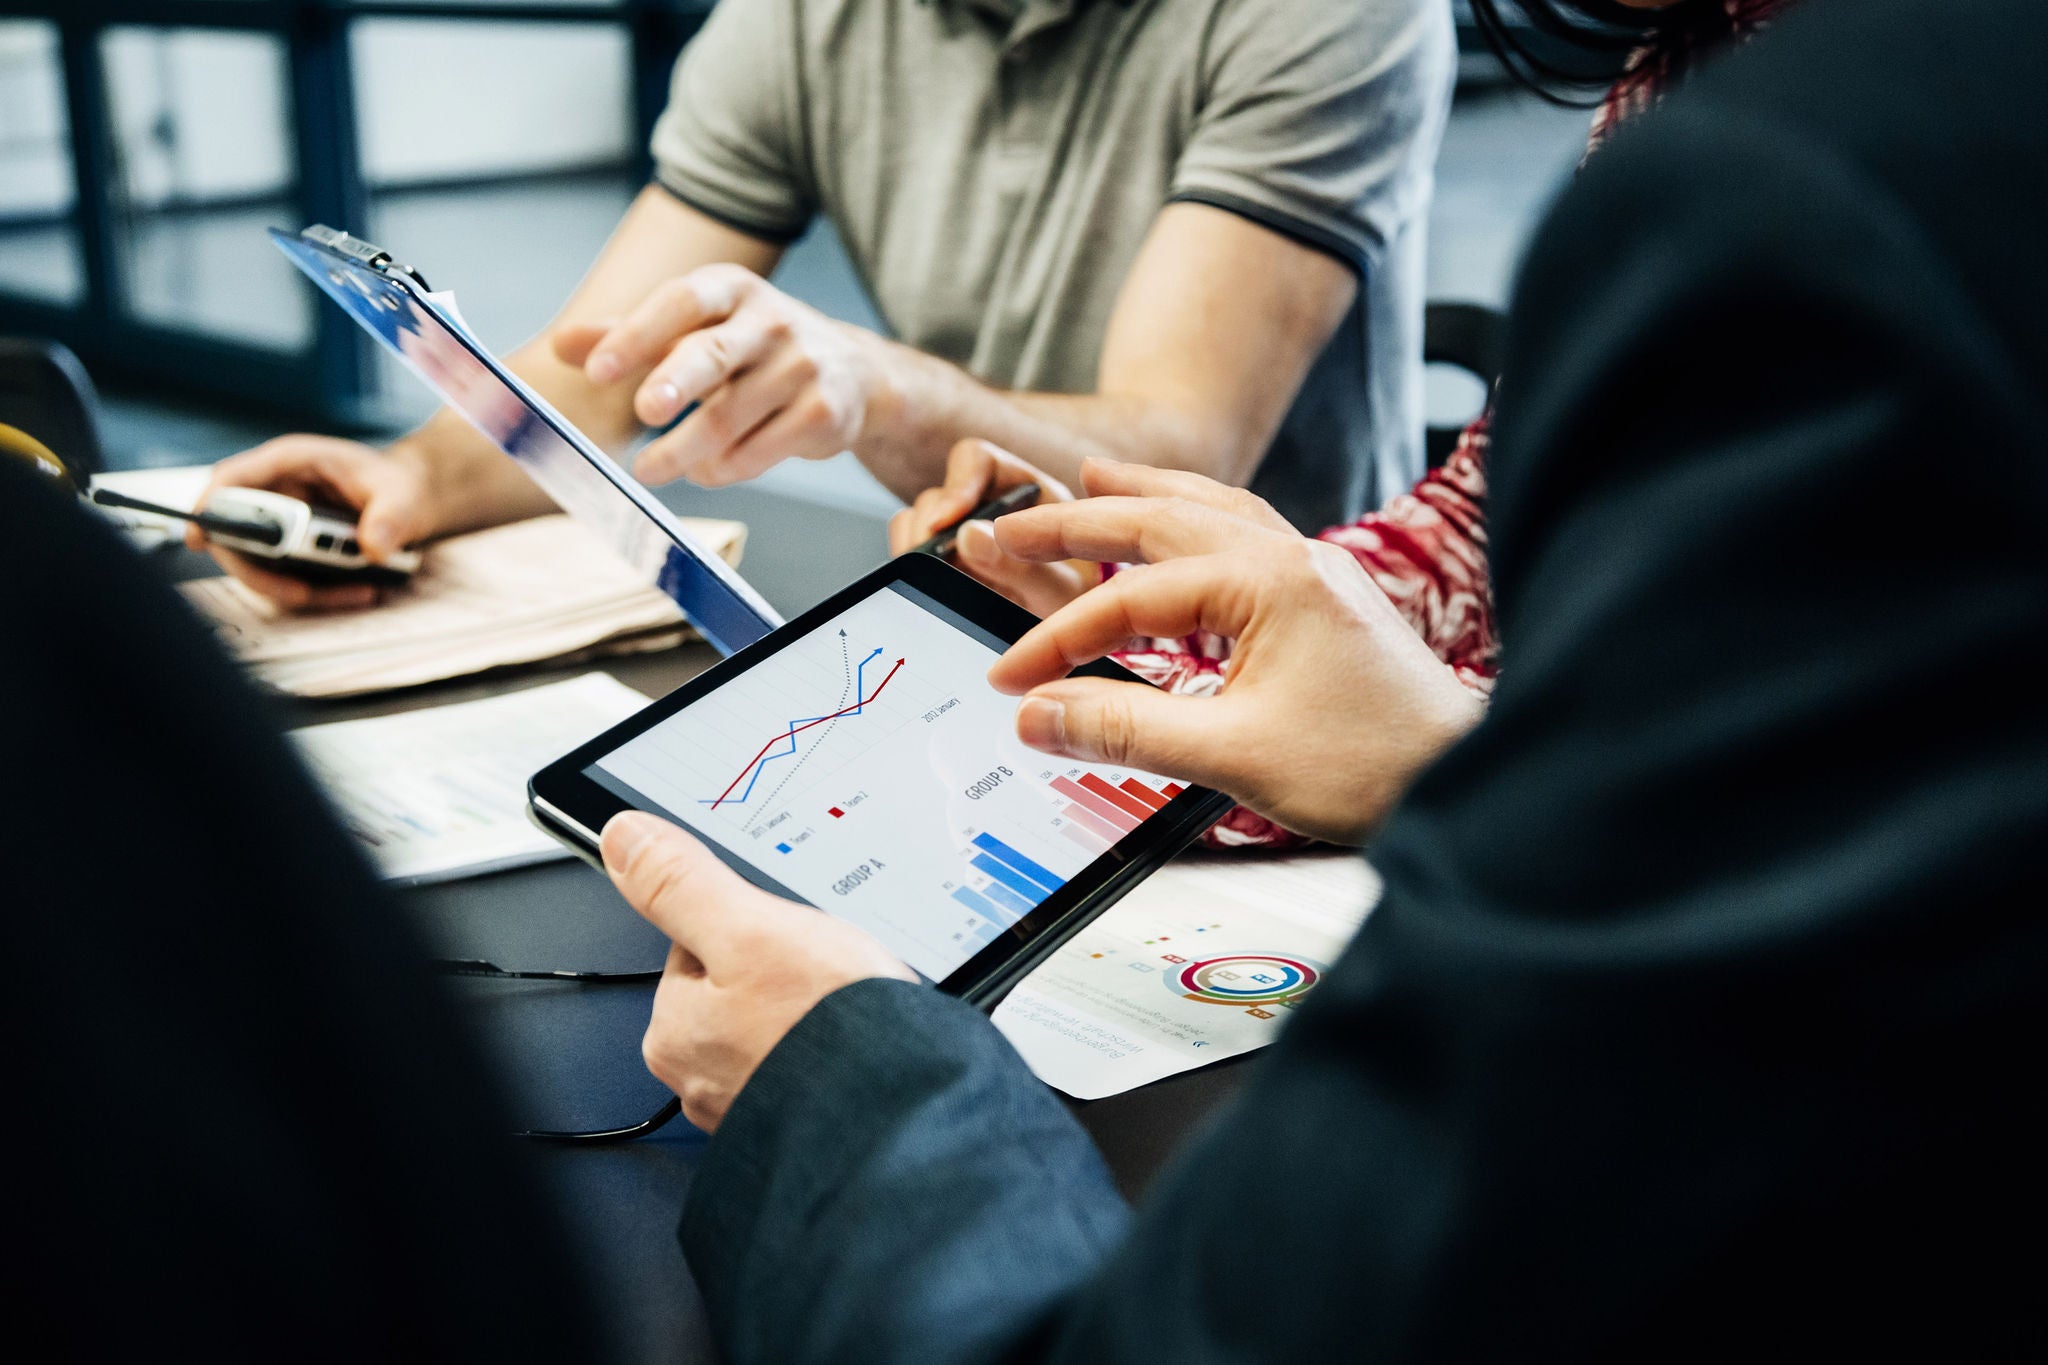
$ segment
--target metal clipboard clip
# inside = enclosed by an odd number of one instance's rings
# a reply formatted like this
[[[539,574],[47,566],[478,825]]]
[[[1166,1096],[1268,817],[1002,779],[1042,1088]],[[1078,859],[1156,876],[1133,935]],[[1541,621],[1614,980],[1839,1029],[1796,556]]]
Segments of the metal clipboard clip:
[[[418,271],[395,260],[390,252],[345,232],[318,223],[301,230],[300,237],[322,248],[345,257],[365,267],[385,274],[398,273],[408,277],[424,292],[431,292],[431,286]]]

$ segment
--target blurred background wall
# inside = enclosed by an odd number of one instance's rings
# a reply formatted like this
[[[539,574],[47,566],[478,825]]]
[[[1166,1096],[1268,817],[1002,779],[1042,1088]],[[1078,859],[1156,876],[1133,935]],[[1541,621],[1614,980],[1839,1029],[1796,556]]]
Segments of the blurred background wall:
[[[502,351],[535,332],[574,283],[645,176],[644,137],[665,96],[668,71],[711,0],[0,0],[0,333],[58,337],[78,351],[112,395],[110,445],[123,463],[208,460],[286,425],[381,436],[419,419],[431,405],[420,387],[379,356],[266,245],[261,229],[325,221],[379,242],[462,296],[465,312],[487,343]],[[1501,303],[1529,226],[1578,155],[1587,117],[1512,90],[1464,24],[1460,93],[1443,154],[1431,239],[1431,297]],[[785,288],[837,317],[881,327],[829,229],[821,226],[793,251],[777,277]],[[1477,388],[1447,374],[1431,386],[1434,418],[1476,408]],[[854,472],[806,485],[879,507],[883,495]]]

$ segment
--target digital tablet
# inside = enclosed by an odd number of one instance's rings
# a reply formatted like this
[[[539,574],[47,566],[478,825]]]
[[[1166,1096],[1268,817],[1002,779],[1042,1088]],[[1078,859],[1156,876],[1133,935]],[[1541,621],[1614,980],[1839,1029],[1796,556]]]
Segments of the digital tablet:
[[[939,989],[983,1006],[1227,811],[1228,798],[1162,774],[1056,759],[1025,746],[1015,735],[1015,701],[990,687],[986,671],[1037,619],[932,555],[900,557],[535,775],[529,784],[530,811],[540,824],[592,862],[604,823],[624,809],[652,812],[687,827],[753,883],[859,925]],[[1077,673],[1137,680],[1112,662],[1100,660]]]
[[[527,473],[545,493],[672,599],[712,645],[727,656],[781,625],[781,617],[734,569],[692,537],[648,491],[554,408],[497,361],[467,329],[449,294],[432,293],[418,272],[393,260],[389,252],[337,230],[317,225],[295,235],[272,229],[270,235],[280,250],[355,321]]]

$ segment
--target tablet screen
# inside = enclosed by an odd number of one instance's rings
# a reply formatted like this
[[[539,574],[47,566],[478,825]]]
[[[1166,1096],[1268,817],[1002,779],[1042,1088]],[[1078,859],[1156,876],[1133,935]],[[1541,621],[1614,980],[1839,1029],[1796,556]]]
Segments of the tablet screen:
[[[1015,701],[990,688],[985,673],[1005,647],[1001,639],[909,583],[894,582],[825,621],[735,678],[592,761],[584,775],[635,807],[662,812],[719,847],[757,883],[862,926],[919,973],[941,981],[1182,792],[1182,784],[1138,770],[1073,765],[1030,749],[1014,737]]]

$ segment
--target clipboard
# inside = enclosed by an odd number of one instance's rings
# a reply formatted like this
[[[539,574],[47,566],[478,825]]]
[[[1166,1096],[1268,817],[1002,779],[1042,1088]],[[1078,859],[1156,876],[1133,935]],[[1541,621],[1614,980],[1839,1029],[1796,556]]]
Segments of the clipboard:
[[[545,493],[672,600],[722,655],[730,656],[780,626],[784,619],[736,571],[700,542],[630,474],[498,360],[471,333],[448,293],[434,293],[419,272],[394,260],[389,252],[332,228],[315,225],[295,235],[271,228],[274,245],[347,314],[529,475]]]

